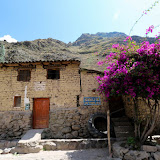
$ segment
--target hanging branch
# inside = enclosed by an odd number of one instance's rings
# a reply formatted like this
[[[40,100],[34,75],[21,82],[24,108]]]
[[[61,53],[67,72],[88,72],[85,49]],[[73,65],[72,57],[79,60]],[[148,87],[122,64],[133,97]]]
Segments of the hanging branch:
[[[141,18],[146,14],[148,13],[146,12],[149,12],[152,8],[153,10],[153,6],[154,8],[158,2],[159,4],[159,0],[156,0],[153,5],[143,12],[142,14],[136,21],[131,28],[129,34],[130,35],[133,30],[133,29],[138,22],[138,20],[139,22]]]

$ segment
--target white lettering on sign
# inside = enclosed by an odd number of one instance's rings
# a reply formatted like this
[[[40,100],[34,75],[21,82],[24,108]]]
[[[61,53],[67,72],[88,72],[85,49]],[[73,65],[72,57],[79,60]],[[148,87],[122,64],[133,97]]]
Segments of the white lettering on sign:
[[[34,90],[37,91],[41,91],[45,90],[46,84],[46,82],[39,81],[41,82],[34,82]]]

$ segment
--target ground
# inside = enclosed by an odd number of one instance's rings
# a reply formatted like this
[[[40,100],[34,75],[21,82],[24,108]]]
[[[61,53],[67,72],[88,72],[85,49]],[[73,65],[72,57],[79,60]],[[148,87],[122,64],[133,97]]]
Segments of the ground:
[[[101,149],[93,149],[79,150],[61,151],[42,151],[38,153],[22,154],[14,155],[12,154],[0,155],[0,160],[107,160],[108,152],[108,148],[105,148]]]

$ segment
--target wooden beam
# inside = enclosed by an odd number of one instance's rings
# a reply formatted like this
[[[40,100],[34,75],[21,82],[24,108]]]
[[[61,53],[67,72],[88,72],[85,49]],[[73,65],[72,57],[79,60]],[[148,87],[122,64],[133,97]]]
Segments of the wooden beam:
[[[108,142],[109,156],[112,157],[111,150],[111,146],[110,133],[110,111],[108,107],[107,114],[107,130]]]

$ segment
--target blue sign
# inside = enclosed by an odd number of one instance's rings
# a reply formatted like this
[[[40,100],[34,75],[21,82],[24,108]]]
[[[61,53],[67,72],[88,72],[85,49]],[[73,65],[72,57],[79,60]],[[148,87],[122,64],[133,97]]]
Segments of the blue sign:
[[[84,105],[101,105],[101,102],[100,97],[84,97]]]
[[[29,110],[30,109],[30,105],[31,104],[27,103],[25,105],[25,110]]]

